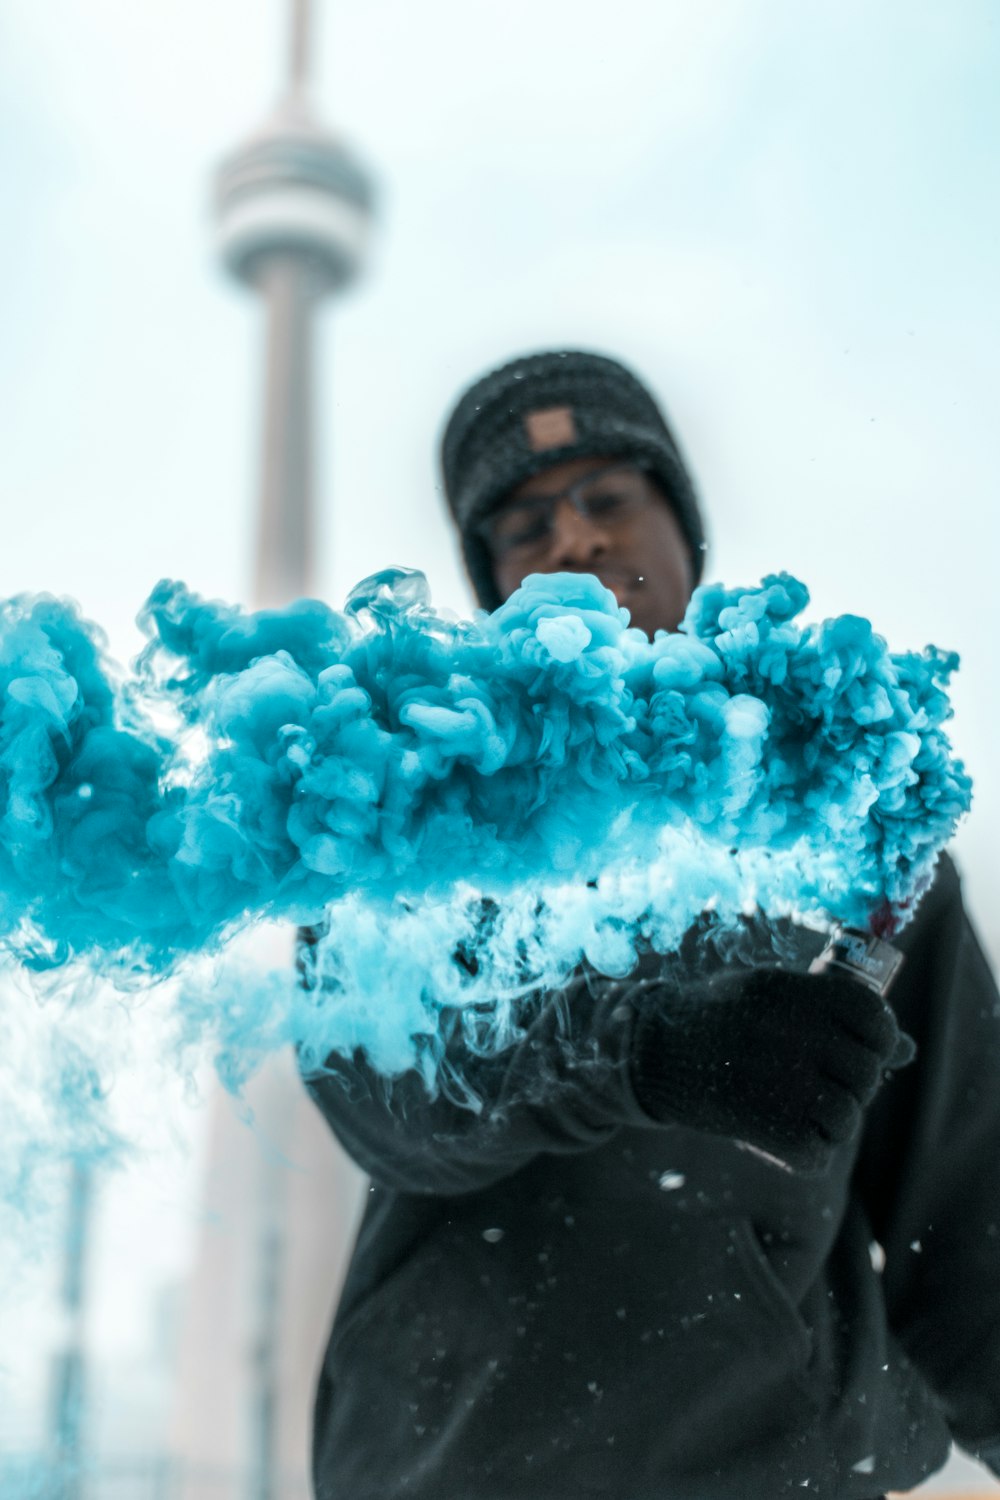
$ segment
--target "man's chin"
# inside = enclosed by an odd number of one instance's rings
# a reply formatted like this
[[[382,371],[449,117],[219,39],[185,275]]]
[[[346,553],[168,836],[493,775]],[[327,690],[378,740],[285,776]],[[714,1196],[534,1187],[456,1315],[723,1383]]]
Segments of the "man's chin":
[[[595,574],[599,580],[615,597],[619,605],[631,610],[641,605],[641,594],[643,583],[641,577],[631,571],[619,570],[621,571],[603,570]]]
[[[619,606],[628,612],[630,625],[641,630],[651,638],[657,629],[666,628],[661,620],[657,619],[657,613],[648,597],[644,595],[643,581],[633,575],[599,574],[600,581],[614,596]]]
[[[680,622],[662,611],[658,611],[645,600],[616,595],[620,606],[628,610],[632,627],[640,630],[651,640],[658,631],[676,632]]]

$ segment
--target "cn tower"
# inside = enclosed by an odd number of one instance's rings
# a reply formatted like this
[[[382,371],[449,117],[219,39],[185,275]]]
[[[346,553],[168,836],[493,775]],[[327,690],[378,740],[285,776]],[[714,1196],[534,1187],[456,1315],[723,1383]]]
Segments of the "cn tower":
[[[286,86],[278,104],[263,126],[223,162],[216,179],[217,246],[226,269],[264,299],[267,321],[267,360],[261,484],[257,516],[255,598],[260,606],[278,606],[314,589],[313,562],[316,546],[313,488],[312,400],[314,326],[320,300],[347,287],[364,263],[371,217],[372,191],[369,179],[340,142],[319,123],[310,101],[308,87],[312,19],[308,0],[292,0]]]
[[[363,1191],[362,1175],[341,1151],[307,1096],[289,1054],[266,1064],[245,1090],[242,1108],[255,1122],[249,1130],[220,1091],[211,1102],[205,1153],[203,1219],[185,1296],[171,1424],[170,1447],[187,1478],[186,1500],[214,1500],[224,1479],[240,1500],[307,1500],[310,1415],[318,1370]],[[308,92],[312,21],[308,0],[290,0],[290,42],[285,80],[278,104],[260,129],[221,163],[214,186],[216,248],[225,268],[264,300],[266,357],[260,488],[255,523],[254,603],[277,608],[315,590],[316,510],[313,489],[313,409],[314,341],[321,302],[350,284],[364,264],[373,201],[370,181],[337,139],[319,123]],[[264,967],[292,967],[291,934],[261,934],[270,943]]]

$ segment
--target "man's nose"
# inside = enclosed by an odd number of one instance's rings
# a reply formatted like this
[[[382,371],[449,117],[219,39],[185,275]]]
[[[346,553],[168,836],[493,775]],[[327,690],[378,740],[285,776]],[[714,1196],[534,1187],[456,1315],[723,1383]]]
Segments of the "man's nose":
[[[557,568],[573,568],[590,562],[602,555],[607,548],[607,539],[603,531],[592,518],[584,514],[567,499],[562,499],[553,514],[550,553],[553,565]]]

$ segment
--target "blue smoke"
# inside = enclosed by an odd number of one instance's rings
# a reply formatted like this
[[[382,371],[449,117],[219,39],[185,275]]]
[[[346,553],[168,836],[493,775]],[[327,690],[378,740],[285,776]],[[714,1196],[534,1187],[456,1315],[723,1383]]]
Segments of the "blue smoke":
[[[503,1047],[517,1032],[519,1000],[587,960],[604,973],[627,973],[645,945],[669,953],[706,909],[724,926],[750,911],[822,925],[840,921],[888,932],[907,920],[972,793],[945,734],[954,653],[892,653],[866,620],[851,616],[803,626],[807,589],[790,575],[769,576],[758,589],[700,588],[679,633],[646,639],[599,581],[587,575],[532,576],[494,615],[459,621],[433,612],[422,574],[390,569],[358,585],[340,614],[313,600],[257,615],[199,599],[178,583],[160,582],[139,616],[149,640],[127,679],[107,660],[100,635],[72,606],[46,597],[15,599],[0,607],[0,946],[37,975],[101,972],[126,989],[177,974],[261,918],[324,924],[313,987],[300,991],[287,975],[202,978],[182,989],[176,1012],[181,1042],[213,1036],[223,1077],[235,1088],[269,1050],[295,1040],[307,1065],[360,1045],[387,1074],[426,1062],[442,1006],[474,1007],[482,1045]]]

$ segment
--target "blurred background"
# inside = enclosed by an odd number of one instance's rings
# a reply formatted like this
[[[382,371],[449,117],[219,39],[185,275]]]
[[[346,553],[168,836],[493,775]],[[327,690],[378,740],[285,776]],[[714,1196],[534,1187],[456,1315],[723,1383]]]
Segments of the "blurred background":
[[[358,578],[393,562],[424,569],[439,606],[471,607],[442,510],[435,446],[445,412],[464,383],[515,353],[556,345],[595,348],[630,362],[661,396],[699,482],[712,530],[708,576],[747,584],[786,568],[810,584],[815,613],[865,613],[898,649],[935,643],[961,652],[953,736],[977,783],[976,805],[956,844],[970,906],[995,964],[1000,954],[1000,913],[990,894],[1000,806],[997,777],[997,470],[1000,13],[990,0],[951,5],[775,0],[510,0],[487,8],[449,0],[211,0],[2,0],[0,7],[0,390],[2,397],[0,596],[42,590],[78,599],[123,662],[142,644],[133,617],[158,577],[180,577],[201,593],[252,604],[311,590],[337,604]],[[0,1458],[11,1476],[73,1447],[88,1461],[57,1493],[78,1500],[305,1500],[311,1389],[364,1184],[323,1134],[289,1069],[271,1068],[242,1104],[158,1070],[119,1081],[120,1104],[141,1123],[134,1159],[107,1176],[69,1174],[0,1303]],[[927,1493],[1000,1494],[1000,1486],[959,1456]]]

